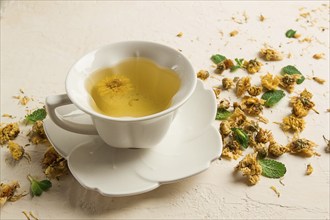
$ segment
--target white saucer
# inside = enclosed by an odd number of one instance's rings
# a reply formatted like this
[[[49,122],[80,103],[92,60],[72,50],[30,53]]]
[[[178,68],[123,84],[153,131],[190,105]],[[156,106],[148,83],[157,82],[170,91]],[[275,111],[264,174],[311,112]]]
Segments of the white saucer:
[[[96,135],[82,135],[66,131],[54,124],[49,118],[44,121],[45,131],[50,141],[58,152],[67,159],[70,171],[80,184],[89,189],[96,190],[102,194],[108,196],[125,196],[143,193],[154,189],[158,187],[162,184],[173,182],[199,173],[207,169],[212,161],[216,159],[220,156],[222,149],[222,143],[218,130],[212,126],[216,112],[216,104],[213,92],[204,88],[202,82],[198,81],[196,89],[189,101],[181,107],[166,136],[158,145],[150,149],[124,149],[114,148],[107,145]],[[72,104],[59,109],[58,113],[64,115],[74,121],[90,120],[89,116],[79,112]]]

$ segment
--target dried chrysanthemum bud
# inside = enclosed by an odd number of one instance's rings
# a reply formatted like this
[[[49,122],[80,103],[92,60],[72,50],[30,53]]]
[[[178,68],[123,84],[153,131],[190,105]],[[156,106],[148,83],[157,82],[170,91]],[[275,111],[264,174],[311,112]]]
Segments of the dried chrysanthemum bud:
[[[222,99],[219,103],[218,109],[219,108],[228,109],[230,106],[230,101],[227,99]]]
[[[240,108],[235,108],[233,113],[232,114],[228,119],[228,121],[230,121],[232,125],[231,127],[238,127],[240,126],[247,121],[247,117],[244,113]]]
[[[45,154],[44,155],[42,162],[42,163],[44,170],[45,175],[49,178],[58,178],[62,176],[67,174],[69,171],[67,164],[67,161],[57,153],[53,147],[49,147]]]
[[[206,80],[209,76],[209,72],[205,70],[201,70],[197,73],[197,77],[202,80]]]
[[[307,157],[310,157],[318,154],[314,151],[314,147],[317,145],[315,143],[309,140],[303,138],[299,138],[289,143],[287,146],[292,154],[300,154]]]
[[[283,146],[274,141],[272,143],[271,141],[268,147],[268,153],[273,156],[276,157],[278,157],[282,155],[287,152],[288,152],[289,149],[285,146]]]
[[[264,88],[268,90],[275,90],[278,86],[280,83],[280,79],[277,77],[273,77],[273,75],[269,73],[265,74],[267,75],[261,76],[261,83]]]
[[[255,154],[250,154],[246,155],[246,157],[242,159],[236,167],[235,169],[242,172],[244,177],[246,175],[250,184],[254,185],[259,181],[261,173],[262,173],[262,168],[257,159],[257,153],[253,153]]]
[[[271,142],[273,140],[273,136],[270,130],[267,130],[260,128],[255,137],[255,140],[259,143],[264,143]]]
[[[290,103],[292,107],[292,113],[297,117],[302,118],[300,117],[305,117],[311,109],[315,111],[314,108],[315,104],[310,100],[312,98],[312,94],[305,89],[299,96],[296,96],[291,98]]]
[[[256,60],[258,59],[255,59],[251,60],[247,61],[249,62],[244,63],[244,67],[245,67],[248,73],[253,74],[257,72],[259,72],[260,68],[261,70],[262,63],[258,61]]]
[[[264,158],[268,156],[268,149],[267,145],[266,145],[262,143],[258,143],[254,146],[254,150],[257,154],[259,159],[260,158]]]
[[[263,109],[263,105],[265,101],[265,100],[254,97],[244,96],[240,105],[240,108],[247,114],[253,116],[257,116],[261,113]]]
[[[251,120],[247,121],[245,121],[244,126],[245,127],[243,127],[245,131],[249,133],[253,133],[258,132],[260,128],[258,122],[253,120],[249,121]]]
[[[221,134],[223,138],[227,136],[232,132],[231,129],[230,123],[227,121],[222,121],[220,124],[220,129],[219,127],[220,134]]]
[[[284,117],[282,122],[280,126],[283,131],[287,131],[300,132],[305,128],[305,122],[303,118],[299,118],[293,115],[289,115],[291,116]]]
[[[283,59],[283,55],[279,52],[273,49],[269,48],[263,48],[262,50],[261,48],[259,55],[260,53],[260,57],[261,57],[267,61],[279,61]]]
[[[9,141],[7,146],[13,159],[17,161],[23,158],[25,151],[23,147],[16,143],[12,141]]]
[[[228,143],[224,145],[224,147],[222,151],[222,155],[221,155],[223,158],[234,159],[236,160],[237,159],[242,155],[242,150],[239,143],[236,141],[231,139]]]
[[[303,92],[300,93],[300,96],[307,99],[311,99],[313,96],[311,92],[310,92],[305,89],[304,88]]]
[[[310,109],[306,109],[303,104],[303,103],[299,101],[297,102],[292,103],[292,108],[293,106],[292,113],[293,114],[297,117],[304,117],[308,114],[309,110]]]
[[[19,123],[11,123],[4,126],[6,127],[0,128],[0,145],[2,145],[6,143],[10,140],[11,140],[15,139],[18,135],[20,131],[18,124]]]
[[[225,63],[224,62],[220,62],[219,64],[218,62],[215,72],[219,74],[222,74],[224,71],[225,70],[227,69]]]
[[[247,91],[249,94],[249,95],[253,96],[257,96],[261,94],[262,92],[262,87],[260,86],[251,86],[253,87],[249,87]]]
[[[15,195],[16,190],[20,187],[18,181],[12,181],[12,182],[5,184],[6,183],[1,183],[0,186],[0,207],[1,207],[8,201],[12,202],[16,201],[26,195],[22,193],[22,194]]]
[[[251,85],[250,81],[250,77],[243,77],[237,81],[236,86],[236,93],[237,97],[241,97],[248,89]]]
[[[285,75],[277,77],[280,79],[280,86],[284,89],[290,93],[292,93],[294,90],[294,88],[296,84],[297,79],[300,79],[301,75],[296,74],[292,75],[285,74]]]
[[[248,136],[248,140],[249,138],[248,142],[248,146],[254,149],[255,149],[258,144],[255,140],[254,135],[254,133],[248,132],[246,132]]]
[[[265,144],[261,143],[257,143],[257,145],[256,143],[254,147],[253,145],[254,152],[258,153],[258,158],[264,158],[268,156],[268,146]]]
[[[48,140],[43,127],[43,121],[39,121],[41,120],[37,121],[33,124],[31,132],[29,133],[30,139],[30,140],[33,144],[37,144],[47,142]]]
[[[234,83],[232,79],[228,78],[223,78],[222,81],[222,85],[224,90],[227,90],[232,88],[233,86],[234,88]]]
[[[233,65],[234,67],[234,65],[233,61],[229,59],[225,59],[224,61],[217,63],[217,66],[215,72],[219,74],[222,74],[224,70],[230,69]]]

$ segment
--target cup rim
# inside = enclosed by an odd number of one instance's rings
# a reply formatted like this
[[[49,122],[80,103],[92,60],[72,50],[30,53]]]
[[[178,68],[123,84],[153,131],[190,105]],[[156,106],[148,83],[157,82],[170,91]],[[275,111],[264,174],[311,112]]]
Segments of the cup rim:
[[[138,43],[147,44],[163,47],[172,51],[178,54],[180,54],[181,58],[185,60],[193,72],[194,75],[194,69],[191,63],[182,53],[175,49],[169,46],[162,44],[150,41],[143,41],[137,40],[139,41],[121,41],[109,44],[104,45],[97,48],[86,53],[74,62],[74,63],[70,68],[67,75],[65,82],[65,89],[68,96],[74,105],[76,105],[79,109],[88,114],[95,117],[107,120],[122,122],[143,121],[161,117],[177,109],[181,106],[190,98],[194,91],[196,87],[197,81],[197,77],[192,77],[193,83],[192,81],[193,86],[191,87],[189,91],[179,102],[172,106],[160,112],[153,114],[141,117],[114,117],[103,114],[96,111],[91,111],[79,103],[74,98],[70,93],[69,88],[70,88],[68,80],[70,74],[77,63],[82,59],[90,54],[100,50],[106,47],[112,46],[120,44]]]

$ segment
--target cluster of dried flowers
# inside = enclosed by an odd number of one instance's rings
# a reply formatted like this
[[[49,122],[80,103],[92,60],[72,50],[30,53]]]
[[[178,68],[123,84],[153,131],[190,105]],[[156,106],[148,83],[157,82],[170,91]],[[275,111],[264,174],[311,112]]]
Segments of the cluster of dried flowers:
[[[67,161],[59,155],[51,145],[46,136],[43,126],[43,120],[46,114],[44,109],[39,109],[36,111],[40,111],[45,112],[41,115],[34,114],[32,119],[37,119],[31,121],[27,121],[28,117],[25,119],[25,123],[21,122],[17,122],[5,124],[0,127],[0,146],[7,146],[8,150],[8,156],[7,160],[11,160],[15,162],[15,164],[20,162],[21,158],[26,158],[29,163],[32,159],[30,155],[27,151],[27,147],[32,145],[36,147],[39,145],[44,145],[42,147],[49,146],[47,150],[45,147],[45,152],[42,161],[41,160],[42,167],[47,178],[51,179],[58,178],[68,173]],[[17,180],[6,183],[1,183],[0,188],[0,205],[2,206],[8,201],[12,202],[16,201],[26,195],[28,194],[23,193],[18,193],[17,190],[20,186]],[[33,123],[29,133],[26,135],[26,139],[30,142],[24,146],[22,146],[15,141],[17,137],[21,132],[20,125],[25,127],[31,122]],[[38,120],[38,116],[40,120]]]
[[[284,132],[293,132],[294,136],[291,142],[283,146],[275,140],[271,131],[264,129],[259,126],[259,121],[267,123],[269,121],[262,116],[263,108],[272,106],[280,100],[285,94],[282,90],[278,91],[279,87],[291,94],[294,90],[296,84],[300,84],[304,79],[303,75],[294,66],[287,66],[284,72],[280,75],[274,75],[270,73],[261,76],[260,85],[252,85],[250,76],[230,78],[223,77],[221,86],[217,87],[218,90],[228,90],[233,89],[240,102],[231,103],[226,99],[219,100],[218,111],[227,113],[223,117],[219,127],[223,142],[222,158],[237,159],[243,155],[243,150],[249,147],[253,149],[254,153],[248,155],[239,162],[235,169],[242,172],[247,178],[249,183],[253,185],[258,182],[262,173],[262,166],[258,163],[258,159],[267,157],[276,158],[286,153],[297,154],[307,157],[315,155],[319,155],[315,150],[316,144],[308,139],[298,137],[300,132],[305,128],[306,124],[303,118],[312,110],[319,113],[314,109],[315,105],[312,100],[312,94],[305,89],[299,96],[293,96],[290,101],[292,108],[292,113],[282,119],[282,123],[278,123]],[[243,59],[235,59],[238,64],[238,68],[244,69],[248,74],[258,73],[263,64],[256,59],[246,61]],[[262,48],[259,53],[260,57],[267,61],[278,61],[283,59],[283,55],[279,52],[271,48]],[[216,66],[215,73],[221,74],[228,69],[232,71],[235,66],[232,60],[226,58],[222,55],[217,55],[222,59]],[[199,72],[197,76],[204,80],[208,78],[210,74],[205,70]],[[324,83],[324,80],[317,78],[320,82]],[[264,96],[268,91],[267,98]],[[279,93],[273,95],[274,91]],[[220,91],[216,96],[219,97]],[[263,96],[258,97],[264,92]],[[281,96],[277,95],[281,92]],[[201,74],[206,72],[208,74]]]

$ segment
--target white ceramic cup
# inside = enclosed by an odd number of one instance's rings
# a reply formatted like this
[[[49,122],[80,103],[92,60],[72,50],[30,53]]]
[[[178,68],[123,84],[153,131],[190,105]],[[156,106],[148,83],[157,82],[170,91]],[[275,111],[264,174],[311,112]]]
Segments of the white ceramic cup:
[[[191,64],[180,52],[172,48],[157,43],[140,41],[130,41],[111,44],[100,48],[89,53],[78,60],[70,69],[66,79],[66,94],[50,96],[46,97],[46,108],[49,116],[57,125],[69,131],[77,133],[93,135],[98,135],[109,145],[113,147],[124,148],[149,148],[160,142],[168,130],[179,108],[187,101],[194,91],[197,81],[195,73]],[[170,107],[158,113],[142,117],[113,117],[102,114],[94,110],[90,103],[91,96],[86,88],[85,82],[89,75],[101,68],[113,66],[126,59],[132,57],[143,57],[151,60],[161,67],[169,68],[175,71],[181,80],[180,88],[173,98],[172,103]],[[91,116],[93,124],[84,124],[71,121],[65,119],[56,112],[56,108],[73,103],[79,109]]]

